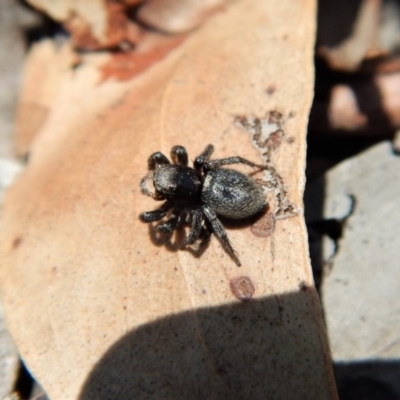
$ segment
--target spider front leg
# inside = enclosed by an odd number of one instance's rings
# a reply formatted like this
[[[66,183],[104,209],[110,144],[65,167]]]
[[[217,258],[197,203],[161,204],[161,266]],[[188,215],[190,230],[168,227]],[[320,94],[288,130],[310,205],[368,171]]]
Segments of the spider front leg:
[[[205,224],[202,228],[199,238],[200,242],[200,246],[201,246],[207,243],[210,239],[212,232],[210,227],[209,227]]]
[[[225,229],[220,221],[217,217],[216,213],[209,207],[205,204],[202,208],[205,215],[209,221],[211,225],[214,232],[218,238],[226,252],[228,253],[235,262],[237,266],[242,266],[239,260],[235,254],[235,252],[230,243],[227,235]]]
[[[200,235],[202,232],[202,225],[204,221],[204,215],[201,209],[196,209],[192,211],[191,212],[191,228],[189,233],[185,240],[185,245],[189,245],[193,244],[199,239]]]
[[[231,157],[219,159],[218,159],[207,162],[204,163],[204,168],[206,171],[218,168],[224,165],[241,164],[243,164],[254,168],[265,169],[263,170],[270,168],[268,167],[270,166],[266,165],[257,164],[253,162],[239,156],[235,156]]]
[[[155,152],[149,157],[148,162],[148,170],[155,170],[158,165],[169,164],[170,164],[170,162],[166,156],[163,153],[159,152]]]
[[[208,145],[207,145],[204,151],[197,157],[196,158],[194,162],[194,167],[197,171],[201,171],[202,168],[205,162],[207,162],[210,158],[212,154],[214,151],[214,146],[210,144]]]
[[[180,221],[180,213],[173,212],[173,213],[169,219],[164,223],[157,226],[157,231],[167,234],[168,233],[172,233],[177,227]]]
[[[149,157],[148,162],[148,172],[145,177],[143,177],[140,183],[141,192],[146,195],[156,200],[163,200],[166,198],[156,191],[151,191],[147,186],[147,182],[151,180],[154,182],[154,174],[156,169],[160,165],[170,164],[170,162],[164,154],[160,152],[155,152]]]
[[[187,166],[188,164],[188,155],[186,149],[182,146],[174,146],[171,150],[171,158],[174,164],[183,166]]]
[[[140,213],[139,217],[142,222],[150,223],[161,219],[166,216],[169,210],[173,208],[173,203],[167,201],[157,209],[152,211]]]

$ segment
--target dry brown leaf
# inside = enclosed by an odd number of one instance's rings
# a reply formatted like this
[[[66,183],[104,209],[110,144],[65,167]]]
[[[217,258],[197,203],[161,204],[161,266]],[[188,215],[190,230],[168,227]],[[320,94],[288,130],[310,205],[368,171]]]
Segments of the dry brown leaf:
[[[25,63],[24,70],[24,83],[20,93],[15,128],[15,152],[17,156],[23,156],[28,153],[30,146],[36,135],[41,129],[54,105],[54,102],[58,95],[59,88],[73,73],[73,68],[79,61],[77,54],[72,51],[70,44],[66,44],[59,49],[52,40],[44,40],[32,47]]]
[[[314,289],[309,262],[305,226],[301,215],[276,221],[271,235],[255,235],[249,225],[227,231],[243,265],[238,269],[214,237],[200,257],[151,238],[149,227],[138,220],[138,213],[157,207],[155,202],[140,193],[138,183],[146,171],[147,156],[158,149],[168,154],[172,145],[185,144],[192,160],[209,142],[216,146],[215,158],[238,154],[260,163],[260,152],[252,146],[251,135],[234,121],[266,116],[266,112],[280,112],[286,121],[280,146],[271,159],[284,182],[291,201],[301,209],[304,184],[305,132],[313,91],[313,54],[315,1],[307,0],[300,2],[247,0],[237,2],[214,16],[170,53],[128,81],[105,80],[101,65],[109,63],[113,56],[86,56],[79,67],[63,79],[52,109],[32,145],[29,167],[7,194],[2,215],[0,284],[8,325],[23,358],[52,400],[130,398],[190,399],[280,398],[337,399],[318,297]]]

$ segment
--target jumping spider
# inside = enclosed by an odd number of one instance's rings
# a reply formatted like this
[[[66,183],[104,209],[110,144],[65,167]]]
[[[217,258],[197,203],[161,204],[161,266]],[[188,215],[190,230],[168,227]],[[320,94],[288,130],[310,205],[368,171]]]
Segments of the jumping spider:
[[[193,244],[199,240],[203,242],[208,240],[213,230],[220,241],[226,252],[230,255],[237,265],[241,265],[230,243],[223,225],[217,216],[221,216],[231,219],[243,219],[254,215],[266,209],[267,201],[261,185],[249,177],[235,170],[219,168],[224,165],[241,164],[266,170],[268,166],[256,164],[239,156],[209,160],[215,148],[210,143],[205,149],[195,160],[192,168],[188,166],[188,155],[186,149],[181,146],[174,146],[171,151],[172,165],[165,155],[160,152],[153,153],[148,160],[148,174],[141,180],[140,187],[142,192],[156,200],[166,200],[157,210],[140,213],[140,219],[144,222],[149,223],[160,220],[171,211],[169,218],[166,222],[158,225],[156,229],[163,233],[172,233],[181,222],[189,223],[191,227],[190,231],[184,242],[184,246]],[[152,180],[154,187],[154,192],[149,190],[147,186],[147,180]]]

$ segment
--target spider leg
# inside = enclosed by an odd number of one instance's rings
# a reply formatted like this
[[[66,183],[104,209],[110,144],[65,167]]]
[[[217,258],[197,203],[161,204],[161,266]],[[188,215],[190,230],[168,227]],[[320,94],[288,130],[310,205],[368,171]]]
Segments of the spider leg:
[[[230,243],[227,235],[225,229],[215,213],[211,208],[206,205],[205,204],[202,208],[205,215],[209,221],[211,225],[214,232],[218,238],[225,250],[231,257],[235,262],[237,266],[242,266],[234,251]]]
[[[244,164],[251,167],[255,168],[264,169],[268,169],[269,167],[268,165],[264,165],[253,163],[253,162],[239,156],[235,156],[231,157],[219,159],[218,159],[207,162],[204,163],[204,169],[206,170],[210,170],[218,168],[221,166],[225,165],[240,164]]]
[[[204,151],[197,157],[196,158],[194,162],[194,167],[197,171],[201,171],[202,168],[205,162],[207,162],[210,158],[212,154],[214,151],[214,146],[210,144],[208,145],[207,145]]]
[[[149,157],[148,162],[148,170],[155,170],[158,165],[166,164],[170,164],[170,162],[166,156],[163,153],[159,152],[155,152]]]
[[[185,166],[189,165],[188,164],[188,155],[186,149],[182,146],[174,146],[171,150],[171,158],[174,164]]]
[[[200,246],[202,246],[207,243],[210,239],[212,232],[211,227],[204,225],[202,228],[199,238],[200,242]],[[208,220],[205,220],[205,222],[208,222]]]
[[[166,201],[157,209],[152,211],[140,213],[139,217],[142,222],[150,223],[151,222],[157,221],[161,219],[166,215],[167,215],[168,211],[173,208],[173,204],[171,202],[167,201]]]
[[[191,229],[188,235],[185,240],[185,245],[188,245],[193,244],[199,239],[200,235],[202,232],[202,224],[204,221],[204,215],[202,210],[200,209],[194,209],[191,213]]]
[[[177,227],[181,219],[180,214],[173,213],[171,217],[164,223],[157,226],[157,231],[164,233],[172,233]]]

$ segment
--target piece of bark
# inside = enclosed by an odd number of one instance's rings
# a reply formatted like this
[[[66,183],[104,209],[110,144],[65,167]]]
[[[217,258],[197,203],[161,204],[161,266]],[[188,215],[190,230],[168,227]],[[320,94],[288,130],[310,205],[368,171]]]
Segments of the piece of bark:
[[[11,339],[8,331],[7,331],[4,319],[2,307],[0,305],[0,373],[0,394],[3,399],[12,392],[17,378],[19,365],[19,357],[16,349]]]
[[[261,126],[267,126],[266,115],[283,115],[284,133],[274,138],[272,162],[282,178],[290,200],[301,210],[304,183],[305,135],[313,88],[314,1],[292,2],[238,1],[210,18],[202,27],[131,79],[120,82],[98,65],[101,55],[83,58],[81,66],[63,80],[45,123],[32,143],[29,167],[7,195],[2,216],[0,285],[9,327],[27,365],[52,400],[124,398],[202,399],[271,398],[337,399],[318,296],[315,292],[309,263],[306,232],[302,215],[276,221],[271,235],[256,235],[248,224],[227,233],[243,264],[239,269],[213,236],[210,244],[199,257],[179,249],[179,233],[170,244],[151,236],[151,227],[138,221],[138,213],[155,208],[158,204],[139,192],[139,181],[146,173],[148,156],[159,149],[167,154],[174,144],[186,145],[191,161],[211,142],[216,146],[215,158],[238,154],[261,163],[260,149],[251,146],[253,137],[243,126],[261,117]],[[111,54],[103,65],[109,64],[115,55]]]
[[[335,362],[339,379],[340,394],[345,398],[366,398],[362,395],[368,387],[368,398],[396,399],[400,397],[400,384],[398,377],[400,366],[397,361],[400,355],[400,343],[398,334],[400,327],[399,311],[400,274],[398,266],[400,251],[398,244],[398,229],[400,221],[398,210],[398,199],[400,195],[400,186],[399,157],[395,155],[389,142],[384,142],[338,165],[327,174],[325,189],[326,200],[324,214],[325,219],[346,219],[342,234],[336,246],[336,252],[332,259],[332,247],[329,239],[325,239],[324,258],[330,259],[330,270],[326,269],[321,290],[333,357]]]
[[[13,125],[15,117],[15,109],[18,98],[18,91],[20,87],[21,67],[24,57],[24,41],[20,30],[21,22],[18,18],[18,13],[17,6],[12,0],[7,0],[0,3],[0,86],[1,84],[0,96],[0,157],[4,157],[11,158],[13,154],[12,149],[12,141]]]
[[[13,127],[15,116],[15,107],[17,102],[19,86],[20,86],[21,66],[24,56],[24,40],[20,29],[23,24],[18,4],[11,0],[2,0],[0,4],[0,204],[2,200],[5,187],[10,184],[18,170],[18,166],[13,162],[12,139]],[[4,399],[13,391],[17,378],[20,362],[18,353],[7,329],[4,317],[2,305],[0,303],[0,399]]]

